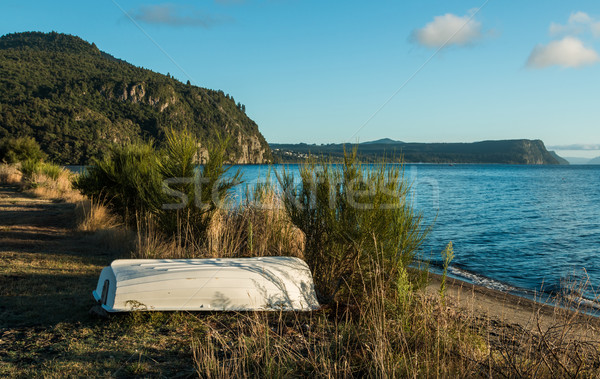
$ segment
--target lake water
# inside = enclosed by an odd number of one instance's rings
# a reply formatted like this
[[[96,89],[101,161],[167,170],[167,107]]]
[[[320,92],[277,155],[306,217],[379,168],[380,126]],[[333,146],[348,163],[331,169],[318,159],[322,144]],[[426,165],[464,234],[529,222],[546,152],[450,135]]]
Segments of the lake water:
[[[433,224],[433,229],[425,244],[422,258],[430,262],[432,271],[439,271],[441,264],[440,253],[449,241],[453,241],[455,256],[450,268],[451,275],[463,280],[529,297],[539,292],[552,293],[559,291],[567,280],[588,278],[591,286],[586,293],[587,298],[595,298],[593,288],[600,288],[600,166],[532,166],[510,165],[437,165],[407,164],[405,168],[405,178],[412,183],[412,200],[415,208],[424,214],[425,224]],[[248,184],[264,181],[272,167],[264,165],[240,166],[244,180]],[[297,165],[288,165],[287,170],[297,173]],[[274,169],[281,171],[283,167],[275,165]],[[271,173],[271,182],[277,182]]]
[[[437,165],[407,164],[404,177],[412,183],[412,197],[415,208],[423,213],[427,224],[433,223],[433,229],[424,247],[423,258],[431,262],[431,269],[436,272],[441,266],[441,252],[449,241],[453,241],[455,256],[450,268],[452,276],[475,283],[529,297],[540,292],[555,293],[569,280],[589,279],[591,287],[600,287],[600,166],[532,166],[510,165]],[[246,181],[252,183],[263,180],[269,171],[269,166],[241,166]],[[585,294],[592,299],[595,295],[590,287]],[[287,166],[291,172],[297,172],[297,165]]]

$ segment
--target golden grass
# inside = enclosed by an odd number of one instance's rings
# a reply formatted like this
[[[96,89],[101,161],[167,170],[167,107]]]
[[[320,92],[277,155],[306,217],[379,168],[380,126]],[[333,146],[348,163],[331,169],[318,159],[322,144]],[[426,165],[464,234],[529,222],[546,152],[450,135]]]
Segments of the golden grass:
[[[168,237],[161,234],[157,225],[159,221],[151,215],[137,216],[137,234],[136,246],[131,258],[164,258],[168,259],[185,258],[215,258],[238,257],[271,256],[294,256],[302,258],[302,254],[304,247],[304,234],[292,224],[282,206],[281,201],[276,193],[270,191],[263,196],[261,203],[248,203],[236,209],[217,210],[210,223],[205,240],[199,240],[187,230],[181,230],[176,236]]]
[[[488,317],[474,311],[460,308],[447,297],[444,302],[439,294],[429,295],[417,291],[409,293],[402,301],[373,296],[368,302],[340,309],[327,308],[311,313],[239,313],[229,320],[227,316],[202,319],[205,333],[192,337],[191,346],[198,376],[203,377],[420,377],[510,377],[570,378],[574,377],[595,378],[600,367],[600,344],[597,319],[587,319],[580,313],[557,308],[557,312],[564,313],[547,328],[540,327],[547,321],[533,306],[530,328]]]
[[[240,209],[219,211],[212,220],[207,234],[208,238],[207,245],[208,255],[213,257],[268,256],[293,256],[302,258],[302,253],[304,249],[304,234],[291,222],[284,209],[280,196],[272,190],[267,190],[261,196],[260,202],[252,202],[242,205]]]
[[[478,362],[486,357],[487,347],[485,339],[469,328],[469,324],[444,311],[436,300],[413,294],[409,302],[399,309],[383,311],[382,307],[390,305],[376,299],[370,304],[363,304],[361,309],[346,308],[342,310],[326,309],[308,314],[296,313],[271,314],[267,313],[237,314],[232,321],[205,322],[206,332],[201,336],[192,338],[192,349],[198,375],[202,377],[384,377],[448,377],[482,375],[483,369]]]
[[[111,212],[105,202],[98,199],[91,198],[83,200],[77,203],[75,210],[78,223],[78,229],[81,231],[91,232],[104,229],[113,229],[122,226],[118,216],[117,216]]]
[[[44,173],[33,173],[30,178],[27,178],[26,185],[27,191],[40,198],[56,200],[72,203],[84,200],[86,198],[78,191],[73,189],[71,183],[73,174],[69,171],[65,169],[61,169],[60,173],[56,179],[52,178]]]
[[[2,163],[0,166],[0,183],[5,184],[13,185],[20,184],[23,178],[23,175],[19,169],[18,165],[8,164]]]

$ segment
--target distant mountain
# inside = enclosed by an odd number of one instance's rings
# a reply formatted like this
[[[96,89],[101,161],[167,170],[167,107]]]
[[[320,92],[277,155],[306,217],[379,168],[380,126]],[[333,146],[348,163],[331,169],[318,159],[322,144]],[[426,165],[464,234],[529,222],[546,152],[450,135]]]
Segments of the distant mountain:
[[[160,143],[167,128],[187,128],[197,136],[203,149],[220,138],[230,138],[230,146],[227,152],[229,163],[264,163],[272,160],[271,151],[256,123],[245,114],[245,106],[235,102],[233,97],[223,92],[182,83],[174,78],[132,65],[101,51],[93,44],[74,36],[57,33],[28,32],[11,34],[0,37],[0,138],[26,136],[33,136],[53,161],[64,164],[86,164],[93,157],[101,156],[110,146],[150,138]]]
[[[384,144],[401,144],[405,142],[393,140],[389,138],[384,138],[378,140],[366,142],[362,143],[362,145]]]
[[[582,165],[589,164],[590,160],[589,158],[573,157],[565,157],[566,160],[571,164],[578,165]]]
[[[358,153],[363,161],[378,161],[382,159],[392,162],[399,161],[402,156],[405,162],[438,163],[493,163],[516,164],[558,164],[566,162],[557,155],[546,150],[544,143],[540,140],[512,140],[486,141],[470,143],[420,143],[390,142],[386,139],[384,143],[376,141],[358,144]],[[315,145],[299,144],[271,144],[271,146],[275,160],[279,162],[300,162],[306,159],[309,154],[328,157],[334,161],[339,161],[343,158],[344,144]],[[353,145],[346,145],[349,150]]]
[[[600,157],[595,157],[597,158],[594,158],[590,160],[589,160],[587,164],[596,165],[600,165]]]

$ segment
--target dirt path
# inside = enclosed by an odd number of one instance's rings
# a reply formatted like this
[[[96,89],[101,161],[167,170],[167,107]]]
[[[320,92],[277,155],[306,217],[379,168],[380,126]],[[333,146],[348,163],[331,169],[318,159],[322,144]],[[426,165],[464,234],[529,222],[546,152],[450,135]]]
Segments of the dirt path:
[[[0,185],[0,377],[129,377],[138,375],[145,377],[192,377],[195,373],[190,351],[189,333],[180,330],[185,324],[166,325],[166,321],[159,318],[155,324],[127,315],[116,315],[107,320],[94,317],[87,312],[95,304],[91,292],[95,287],[102,268],[118,257],[120,253],[110,249],[110,245],[95,237],[75,230],[75,205],[34,198],[21,192],[15,187]]]
[[[0,328],[31,325],[50,326],[62,321],[78,320],[85,319],[87,312],[93,301],[90,294],[101,268],[110,262],[113,254],[99,246],[94,246],[90,244],[86,235],[74,232],[75,222],[74,204],[57,202],[35,198],[21,192],[15,186],[0,186]],[[73,306],[64,307],[65,303]]]

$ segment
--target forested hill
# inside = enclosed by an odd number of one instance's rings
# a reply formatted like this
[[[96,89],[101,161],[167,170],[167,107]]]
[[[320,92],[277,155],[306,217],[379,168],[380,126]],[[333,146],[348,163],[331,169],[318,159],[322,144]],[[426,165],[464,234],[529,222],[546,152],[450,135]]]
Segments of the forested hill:
[[[159,144],[167,128],[188,128],[198,136],[202,149],[221,138],[230,137],[229,161],[236,163],[264,163],[272,160],[271,151],[255,122],[246,116],[244,106],[222,91],[211,90],[183,83],[171,77],[132,65],[101,51],[93,44],[74,36],[57,33],[28,32],[11,34],[0,37],[0,138],[30,136],[35,138],[53,161],[64,164],[85,164],[93,157],[100,156],[111,145],[152,138]]]
[[[567,162],[552,152],[547,151],[542,140],[509,140],[487,141],[468,143],[409,143],[385,139],[376,141],[361,143],[357,145],[359,158],[364,161],[378,161],[382,159],[392,162],[400,161],[401,156],[406,162],[427,163],[492,163],[515,164],[563,164]],[[324,156],[336,161],[341,161],[344,154],[344,144],[319,145],[299,144],[270,144],[276,161],[283,162],[300,162],[304,160],[310,155]],[[353,145],[345,145],[346,150],[351,150]]]

